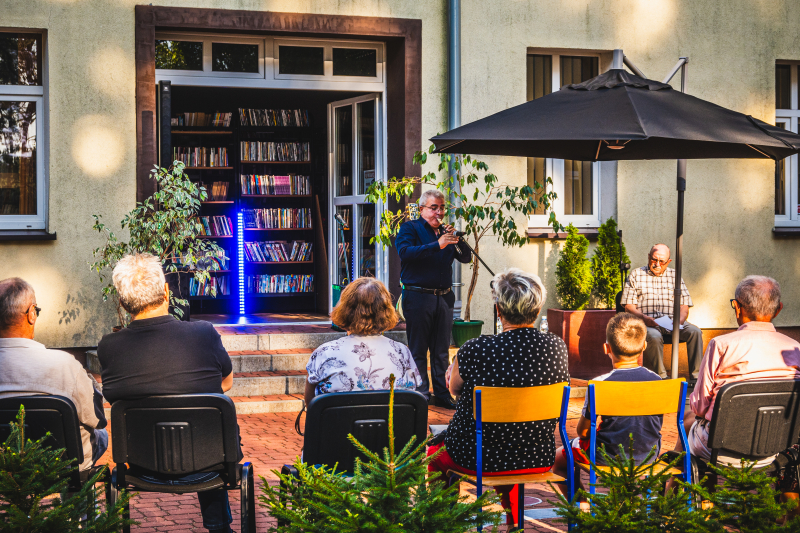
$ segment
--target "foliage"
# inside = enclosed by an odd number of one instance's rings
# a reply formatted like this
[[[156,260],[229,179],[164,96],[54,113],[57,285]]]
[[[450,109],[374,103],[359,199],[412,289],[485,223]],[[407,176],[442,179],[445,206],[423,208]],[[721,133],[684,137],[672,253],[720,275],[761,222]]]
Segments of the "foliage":
[[[48,499],[51,495],[64,494],[68,486],[68,475],[77,468],[72,461],[63,460],[63,450],[52,450],[44,444],[44,439],[33,442],[25,439],[25,414],[23,406],[18,415],[16,423],[11,423],[11,435],[0,448],[0,515],[4,516],[0,524],[0,533],[50,533],[91,532],[96,533],[115,532],[126,522],[122,517],[123,508],[130,496],[123,493],[113,507],[101,513],[89,503],[97,500],[101,491],[94,485],[105,472],[101,470],[85,484],[79,492],[67,496]]]
[[[261,504],[269,509],[272,516],[288,524],[269,531],[286,533],[343,532],[374,533],[452,533],[470,531],[478,525],[498,524],[503,513],[495,511],[479,512],[480,508],[497,503],[497,498],[491,490],[469,504],[466,496],[460,497],[457,483],[448,488],[443,480],[427,482],[427,466],[436,456],[425,457],[425,442],[415,446],[413,437],[396,455],[393,419],[394,401],[394,378],[392,374],[389,413],[389,448],[384,450],[382,458],[369,450],[349,434],[350,441],[368,458],[368,463],[357,459],[353,478],[348,479],[334,468],[316,467],[296,461],[300,482],[291,477],[274,471],[281,479],[281,487],[271,487],[263,478]]]
[[[564,229],[557,221],[552,203],[556,198],[556,192],[546,190],[547,185],[552,185],[552,178],[547,178],[545,185],[514,187],[500,181],[498,177],[488,171],[488,165],[467,155],[439,154],[438,172],[445,172],[452,168],[454,176],[440,179],[435,172],[430,172],[421,177],[394,178],[386,182],[375,182],[367,189],[367,201],[375,203],[393,198],[398,201],[413,194],[418,185],[431,185],[443,192],[446,202],[445,219],[461,223],[461,227],[476,253],[480,254],[479,243],[488,232],[497,237],[503,246],[522,246],[527,242],[526,225],[518,228],[514,217],[533,215],[538,208],[549,213],[549,222],[556,232]],[[379,232],[370,242],[379,241],[384,247],[393,245],[391,239],[396,235],[401,224],[409,218],[408,211],[386,209],[382,215]],[[471,282],[463,309],[463,318],[467,321],[471,320],[470,306],[477,284],[480,263],[473,258]],[[417,151],[413,159],[414,164],[426,164],[428,153],[433,154],[433,144],[427,152]],[[449,203],[451,195],[457,200],[453,205]]]
[[[210,277],[209,271],[218,269],[218,262],[207,260],[208,256],[223,252],[214,241],[196,238],[203,232],[203,226],[197,218],[201,203],[208,197],[204,185],[193,183],[184,172],[185,164],[176,160],[170,169],[155,167],[151,172],[158,185],[158,190],[124,217],[120,224],[122,230],[128,229],[130,241],[122,241],[101,219],[101,215],[93,215],[94,223],[93,228],[106,237],[106,243],[92,251],[96,262],[90,264],[90,268],[98,273],[101,283],[105,283],[102,292],[104,302],[111,296],[115,299],[120,325],[127,325],[126,316],[120,305],[109,272],[124,255],[147,252],[159,257],[167,272],[175,272],[184,267],[191,269],[196,280],[201,283]],[[179,318],[183,313],[179,306],[185,306],[189,302],[181,296],[170,293],[170,301],[174,312]],[[216,295],[212,287],[212,295]]]
[[[592,271],[594,278],[594,291],[599,300],[603,302],[608,309],[614,309],[616,304],[616,295],[622,288],[620,262],[629,263],[630,259],[627,255],[624,243],[621,243],[617,232],[617,224],[614,218],[610,218],[598,228],[598,243],[592,258]],[[622,259],[620,259],[620,246],[622,254]]]
[[[584,309],[590,298],[593,285],[593,279],[590,262],[586,255],[590,243],[587,238],[579,234],[577,229],[570,223],[566,229],[568,235],[561,251],[559,260],[556,266],[556,291],[559,299],[564,309],[573,310],[580,310]]]

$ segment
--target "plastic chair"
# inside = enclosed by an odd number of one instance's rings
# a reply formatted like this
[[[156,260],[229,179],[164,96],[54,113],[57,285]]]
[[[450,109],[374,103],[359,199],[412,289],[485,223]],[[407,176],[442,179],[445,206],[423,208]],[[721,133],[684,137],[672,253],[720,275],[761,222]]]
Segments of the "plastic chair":
[[[474,415],[476,422],[476,475],[468,475],[452,470],[447,473],[451,482],[464,481],[476,487],[478,497],[482,494],[484,485],[491,487],[503,485],[518,485],[518,528],[524,528],[524,484],[567,483],[570,502],[574,495],[574,467],[572,454],[567,453],[568,475],[566,479],[550,472],[535,474],[484,476],[483,469],[483,423],[514,423],[540,421],[558,419],[561,439],[566,450],[570,449],[566,429],[566,422],[570,393],[570,385],[566,382],[556,384],[532,387],[497,387],[475,386],[474,391]]]
[[[604,466],[596,466],[597,428],[597,416],[644,416],[677,413],[677,427],[680,440],[686,453],[683,459],[683,468],[668,468],[668,463],[660,459],[654,464],[657,472],[665,471],[669,474],[682,477],[685,482],[691,483],[691,457],[683,422],[686,398],[687,384],[684,380],[671,380],[636,382],[589,381],[588,390],[590,430],[590,465],[578,463],[579,469],[590,472],[590,493],[595,495],[596,475],[596,468],[607,472],[610,467]],[[614,453],[614,449],[606,452]]]
[[[256,533],[254,475],[251,463],[239,464],[239,440],[237,419],[233,401],[223,394],[193,394],[189,395],[157,396],[131,401],[119,400],[114,403],[111,410],[113,459],[116,464],[113,470],[107,500],[113,504],[120,490],[132,488],[140,492],[191,493],[223,488],[227,490],[239,489],[241,498],[241,532]],[[177,477],[205,473],[194,483],[175,482]],[[125,508],[125,518],[130,517],[130,509]],[[127,527],[122,530],[127,533],[131,529]]]

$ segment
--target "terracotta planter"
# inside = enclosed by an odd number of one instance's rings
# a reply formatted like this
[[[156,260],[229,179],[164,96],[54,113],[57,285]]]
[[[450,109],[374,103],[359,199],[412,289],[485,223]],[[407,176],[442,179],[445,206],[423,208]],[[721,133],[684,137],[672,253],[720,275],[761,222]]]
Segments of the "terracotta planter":
[[[603,351],[603,345],[605,341],[605,331],[609,320],[617,313],[613,310],[594,310],[574,311],[555,309],[547,309],[547,315],[550,332],[562,338],[568,347],[569,361],[569,371],[571,378],[590,379],[608,372],[612,369],[610,359]]]

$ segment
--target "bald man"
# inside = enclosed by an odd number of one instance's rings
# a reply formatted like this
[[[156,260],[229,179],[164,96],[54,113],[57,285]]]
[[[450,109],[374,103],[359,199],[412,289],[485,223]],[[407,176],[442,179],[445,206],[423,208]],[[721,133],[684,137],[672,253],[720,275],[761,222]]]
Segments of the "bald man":
[[[647,344],[643,356],[643,366],[657,373],[664,379],[667,375],[663,359],[664,337],[671,339],[672,332],[658,325],[654,319],[667,315],[672,322],[675,284],[675,270],[667,267],[671,261],[669,248],[664,244],[655,244],[648,253],[648,265],[631,271],[624,287],[621,302],[627,311],[643,319],[647,327]],[[683,280],[681,280],[680,324],[684,326],[680,331],[680,340],[687,343],[688,360],[692,382],[697,379],[703,354],[702,332],[698,327],[688,322],[689,307],[693,306],[692,300]]]

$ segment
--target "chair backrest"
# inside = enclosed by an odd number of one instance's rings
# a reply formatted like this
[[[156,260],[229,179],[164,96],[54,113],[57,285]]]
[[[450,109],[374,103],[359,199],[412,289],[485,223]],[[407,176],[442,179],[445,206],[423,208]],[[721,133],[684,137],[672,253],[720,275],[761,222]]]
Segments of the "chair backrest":
[[[733,383],[723,386],[717,394],[709,430],[708,446],[712,453],[711,461],[715,464],[719,455],[736,459],[743,458],[750,460],[764,459],[781,451],[796,443],[800,432],[800,381],[788,380],[759,380]]]
[[[309,403],[305,426],[303,460],[308,464],[333,466],[338,463],[337,471],[353,472],[356,457],[364,458],[347,438],[350,433],[367,448],[382,457],[383,449],[388,446],[389,391],[333,392],[317,396]],[[417,445],[426,439],[428,410],[427,401],[423,395],[415,391],[396,390],[394,400],[394,414],[395,446],[398,451],[415,435]]]
[[[13,397],[0,399],[0,442],[6,442],[11,432],[11,422],[15,422],[21,404],[25,407],[25,439],[38,440],[50,433],[45,443],[53,449],[65,449],[66,459],[76,459],[76,467],[84,461],[84,455],[77,412],[71,400],[63,396],[47,395],[34,395]]]
[[[561,417],[563,390],[570,383],[564,382],[550,385],[526,387],[501,387],[475,386],[473,396],[473,414],[477,421],[477,391],[481,393],[481,422],[503,423],[528,422],[555,419]]]
[[[156,396],[132,401],[118,400],[112,406],[111,414],[113,459],[115,463],[127,463],[159,474],[178,475],[210,469],[219,465],[239,463],[238,427],[235,407],[231,399],[221,394],[192,394],[190,395]]]
[[[589,385],[594,392],[594,414],[602,416],[641,416],[677,413],[681,410],[681,390],[684,380],[682,379],[638,382],[602,381],[589,380]]]

